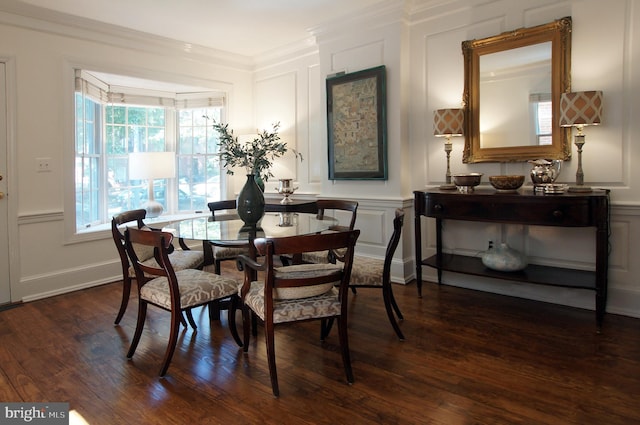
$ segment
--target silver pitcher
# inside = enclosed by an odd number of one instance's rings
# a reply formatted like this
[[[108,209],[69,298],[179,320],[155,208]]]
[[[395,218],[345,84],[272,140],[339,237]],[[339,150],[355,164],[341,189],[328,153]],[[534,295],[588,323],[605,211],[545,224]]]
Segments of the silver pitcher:
[[[534,166],[533,167],[530,174],[534,187],[534,191],[542,191],[549,184],[553,184],[560,174],[563,160],[553,160],[539,159],[527,161]]]

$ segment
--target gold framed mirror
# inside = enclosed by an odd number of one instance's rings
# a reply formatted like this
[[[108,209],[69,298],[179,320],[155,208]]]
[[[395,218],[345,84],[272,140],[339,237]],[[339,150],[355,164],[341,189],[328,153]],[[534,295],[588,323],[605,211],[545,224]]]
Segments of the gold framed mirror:
[[[571,22],[571,17],[565,17],[550,23],[530,28],[523,28],[482,39],[464,41],[462,45],[465,78],[463,98],[465,117],[465,144],[462,163],[523,161],[540,158],[568,160],[571,155],[570,130],[559,126],[559,103],[561,93],[570,91]]]

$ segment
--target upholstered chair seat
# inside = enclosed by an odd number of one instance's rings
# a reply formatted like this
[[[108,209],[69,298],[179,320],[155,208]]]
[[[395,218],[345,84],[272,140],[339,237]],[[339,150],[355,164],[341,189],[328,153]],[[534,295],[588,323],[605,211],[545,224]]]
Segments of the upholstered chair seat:
[[[303,253],[301,257],[304,263],[317,263],[319,264],[332,262],[329,251],[314,251],[316,252]],[[336,250],[336,252],[339,256],[343,256],[345,252],[344,250]]]
[[[197,269],[202,266],[204,259],[202,251],[190,251],[176,250],[169,255],[169,258],[175,270],[193,269]],[[145,265],[157,268],[158,264],[152,255],[151,257],[143,261]],[[130,278],[135,278],[135,271],[132,265],[128,270]]]
[[[180,295],[180,305],[182,309],[204,304],[213,299],[219,299],[228,297],[237,294],[237,281],[233,279],[224,278],[218,275],[204,271],[192,269],[183,269],[175,272],[178,283]],[[154,304],[169,310],[171,309],[171,298],[168,280],[166,277],[159,277],[150,281],[140,289],[140,296],[144,299]]]
[[[383,280],[382,278],[384,266],[384,260],[380,259],[355,255],[352,270],[350,286],[354,287],[361,286],[383,286]]]
[[[340,314],[340,303],[335,285],[339,285],[343,266],[331,264],[303,264],[284,267],[274,267],[274,274],[276,279],[305,279],[317,277],[335,275],[337,280],[315,285],[273,289],[274,311],[274,323],[280,323],[332,316]],[[264,300],[264,282],[253,281],[245,299],[245,304],[254,311],[261,320],[265,319]]]

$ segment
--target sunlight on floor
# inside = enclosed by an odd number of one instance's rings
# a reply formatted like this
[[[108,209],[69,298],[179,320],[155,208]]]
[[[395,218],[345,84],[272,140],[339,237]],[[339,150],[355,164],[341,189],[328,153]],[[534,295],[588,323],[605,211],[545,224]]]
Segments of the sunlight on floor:
[[[72,425],[89,425],[89,423],[75,410],[71,410],[69,413],[69,424]]]

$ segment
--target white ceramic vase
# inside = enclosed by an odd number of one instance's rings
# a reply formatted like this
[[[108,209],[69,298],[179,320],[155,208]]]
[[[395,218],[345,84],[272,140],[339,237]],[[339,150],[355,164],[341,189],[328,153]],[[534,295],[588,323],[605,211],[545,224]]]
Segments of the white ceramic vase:
[[[483,253],[482,258],[482,262],[486,267],[497,271],[506,272],[511,272],[523,270],[528,264],[525,256],[519,252],[509,247],[505,242],[495,247],[490,243],[488,250]]]

